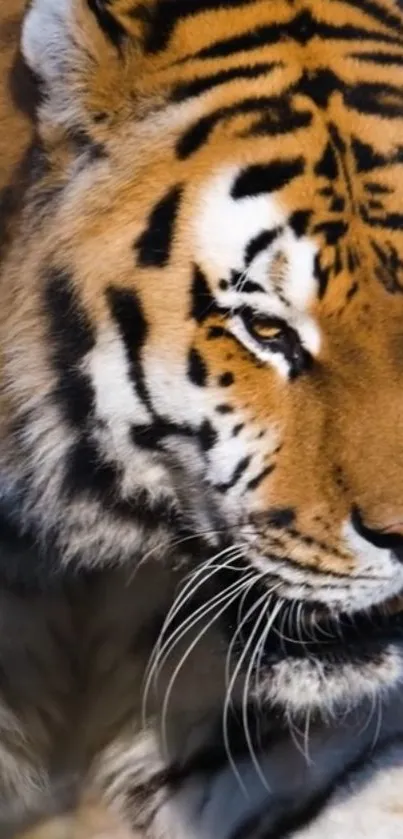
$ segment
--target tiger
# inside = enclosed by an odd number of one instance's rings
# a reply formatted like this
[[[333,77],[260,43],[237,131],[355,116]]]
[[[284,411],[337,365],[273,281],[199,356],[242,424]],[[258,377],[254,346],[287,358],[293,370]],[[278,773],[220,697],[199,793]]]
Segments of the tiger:
[[[403,4],[398,0],[29,0],[25,13],[19,0],[2,0],[0,36],[7,77],[2,79],[2,211],[0,345],[0,627],[0,836],[96,839],[317,839],[402,837],[403,725],[402,704],[403,478],[402,418],[403,349],[403,213],[399,197],[403,171]]]

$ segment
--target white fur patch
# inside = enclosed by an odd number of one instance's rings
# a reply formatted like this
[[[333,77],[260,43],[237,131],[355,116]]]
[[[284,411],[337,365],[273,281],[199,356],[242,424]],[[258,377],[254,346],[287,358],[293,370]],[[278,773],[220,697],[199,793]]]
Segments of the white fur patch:
[[[40,107],[39,112],[41,119],[50,120],[54,125],[78,125],[83,117],[83,104],[78,93],[79,86],[73,80],[80,72],[85,73],[91,65],[90,41],[74,19],[78,5],[72,0],[34,0],[24,20],[21,43],[22,53],[28,65],[38,76],[44,84],[46,94]]]
[[[353,592],[357,592],[358,605],[353,604],[352,608],[367,608],[380,603],[388,598],[400,593],[403,588],[403,566],[394,556],[392,551],[374,546],[362,537],[355,529],[349,521],[344,525],[343,532],[344,541],[356,561],[356,569],[351,581],[351,597],[355,597]],[[345,609],[350,608],[349,597],[347,597]]]
[[[150,453],[135,450],[130,439],[131,425],[149,425],[153,420],[147,408],[136,394],[134,386],[130,379],[126,354],[120,336],[112,325],[105,330],[99,333],[95,347],[88,355],[83,364],[84,371],[89,374],[95,394],[95,409],[97,418],[103,421],[105,430],[99,429],[97,436],[98,442],[104,450],[105,457],[115,459],[125,468],[120,489],[123,497],[129,496],[142,485],[146,484],[151,496],[156,498],[164,492],[170,492],[170,485],[165,468],[156,462]]]
[[[275,664],[270,669],[270,678],[262,681],[259,693],[263,701],[273,701],[282,703],[291,714],[321,709],[331,715],[343,706],[351,708],[365,698],[370,698],[377,694],[381,696],[394,687],[401,681],[403,673],[403,662],[401,650],[390,645],[380,660],[373,663],[366,660],[341,663],[334,667],[326,667],[320,660],[308,655],[297,659],[286,659]]]
[[[71,0],[47,0],[34,0],[24,22],[22,37],[22,52],[29,67],[47,82],[51,82],[60,76],[62,66],[69,58],[68,50],[69,46],[68,31],[71,25]]]
[[[267,575],[271,572],[282,581],[278,591],[278,595],[290,600],[321,602],[332,610],[352,613],[378,605],[399,594],[403,589],[403,567],[390,550],[378,548],[368,542],[357,533],[350,523],[346,521],[342,533],[343,541],[341,546],[347,557],[350,556],[354,563],[354,570],[349,569],[344,576],[341,569],[338,578],[322,570],[319,584],[316,570],[311,571],[305,561],[303,545],[295,544],[289,551],[290,562],[283,562],[281,557],[271,556],[266,548],[263,554],[259,549],[259,536],[248,527],[242,530],[245,541],[249,546],[249,555],[252,563],[259,571]]]
[[[277,317],[284,320],[298,332],[302,343],[313,356],[317,355],[320,349],[320,330],[308,311],[317,294],[317,283],[314,273],[314,262],[317,249],[313,241],[306,237],[297,237],[293,230],[287,226],[287,213],[276,196],[262,195],[235,200],[231,195],[231,187],[240,170],[233,167],[214,175],[201,195],[193,223],[196,259],[207,271],[217,284],[216,294],[220,304],[231,311],[243,302],[254,308],[257,314]],[[252,352],[271,363],[284,378],[289,375],[289,365],[281,355],[260,348],[248,335],[239,322],[234,321],[232,326],[234,334]],[[273,241],[246,266],[245,255],[251,242],[265,231],[277,231]],[[283,261],[281,281],[276,277],[275,263],[280,255]],[[230,282],[234,272],[241,278],[235,287]],[[248,280],[257,285],[255,291],[245,290]],[[218,284],[223,278],[229,282],[228,289],[219,288]]]
[[[232,269],[242,270],[245,245],[264,229],[273,229],[285,224],[287,217],[277,202],[265,196],[250,197],[236,201],[231,196],[231,187],[238,173],[238,167],[232,168],[220,172],[211,179],[201,197],[195,221],[196,258],[209,268],[218,278],[227,277]]]
[[[95,347],[89,354],[83,366],[90,376],[96,395],[96,412],[98,417],[108,422],[113,430],[122,423],[150,423],[151,417],[146,407],[136,395],[133,384],[130,380],[126,355],[122,341],[115,328],[110,325],[107,330],[99,333]]]
[[[348,836],[357,839],[402,839],[403,833],[403,805],[402,801],[403,779],[403,748],[397,740],[395,745],[392,744],[388,754],[383,754],[376,760],[368,758],[367,764],[354,779],[350,779],[344,788],[335,792],[333,800],[313,824],[295,833],[294,839],[332,839],[344,839]]]

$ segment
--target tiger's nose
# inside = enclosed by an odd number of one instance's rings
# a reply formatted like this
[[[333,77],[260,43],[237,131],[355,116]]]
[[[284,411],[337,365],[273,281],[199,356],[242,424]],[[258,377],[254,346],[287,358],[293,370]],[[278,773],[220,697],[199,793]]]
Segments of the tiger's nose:
[[[363,512],[358,506],[354,506],[351,515],[351,520],[354,528],[365,540],[378,547],[383,548],[388,548],[398,552],[403,556],[403,515],[390,510],[388,515],[377,515],[377,517],[370,517]]]

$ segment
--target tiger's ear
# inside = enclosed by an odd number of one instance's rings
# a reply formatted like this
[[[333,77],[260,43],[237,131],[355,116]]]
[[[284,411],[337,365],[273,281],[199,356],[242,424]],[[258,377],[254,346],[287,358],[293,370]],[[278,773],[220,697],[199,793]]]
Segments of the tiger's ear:
[[[67,127],[81,124],[91,112],[117,110],[127,92],[128,77],[124,54],[126,50],[132,56],[140,51],[141,39],[148,13],[154,5],[155,0],[147,0],[138,3],[125,0],[32,0],[23,25],[22,42],[22,51],[27,64],[39,79],[44,95],[44,103],[40,112],[40,119]]]

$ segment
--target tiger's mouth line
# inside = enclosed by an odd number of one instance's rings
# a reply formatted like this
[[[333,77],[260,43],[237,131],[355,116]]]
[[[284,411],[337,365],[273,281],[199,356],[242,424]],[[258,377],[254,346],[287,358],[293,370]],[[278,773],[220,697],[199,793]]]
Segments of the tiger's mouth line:
[[[273,594],[270,599],[270,606],[267,613],[267,619],[270,624],[270,631],[266,633],[261,655],[261,660],[267,664],[286,658],[332,659],[361,657],[380,650],[388,643],[403,641],[403,594],[388,599],[377,605],[351,613],[343,612],[335,613],[321,603],[282,599]],[[247,644],[256,622],[252,598],[243,598],[241,604],[232,604],[233,620],[229,620],[228,627],[234,627],[235,615],[237,623],[242,628],[238,631],[237,652],[241,653]],[[275,618],[270,617],[275,613]]]
[[[361,652],[382,648],[388,643],[403,641],[403,589],[370,606],[352,611],[333,607],[314,597],[314,589],[310,586],[310,598],[306,599],[284,595],[269,586],[271,575],[257,577],[247,591],[241,590],[240,594],[226,606],[219,621],[223,632],[235,654],[241,654],[250,640],[251,635],[264,637],[261,648],[261,660],[308,657],[327,658],[333,655]],[[223,594],[250,570],[251,564],[244,554],[207,579],[189,600],[185,608],[179,610],[183,620],[186,612],[209,602],[209,598]],[[259,634],[255,627],[259,622]],[[265,595],[267,605],[265,610]]]

